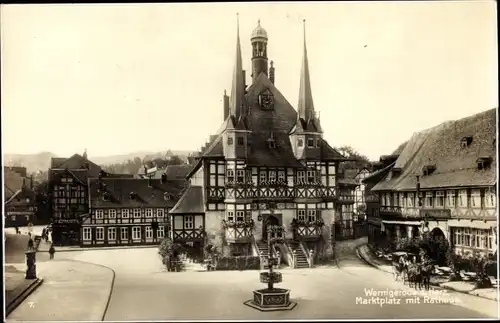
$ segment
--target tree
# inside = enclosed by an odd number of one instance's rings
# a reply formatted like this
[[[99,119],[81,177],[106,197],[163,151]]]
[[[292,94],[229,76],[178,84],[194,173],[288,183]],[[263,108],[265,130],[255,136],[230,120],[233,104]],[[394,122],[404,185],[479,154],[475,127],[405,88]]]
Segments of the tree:
[[[39,221],[43,223],[48,223],[50,216],[50,209],[49,188],[49,184],[47,180],[45,180],[33,187],[33,190],[35,194],[35,201],[36,209],[35,218]]]
[[[344,169],[361,169],[365,167],[370,168],[371,168],[371,163],[367,157],[363,155],[358,152],[353,148],[350,146],[343,146],[336,148],[336,149],[346,157],[350,159],[353,159],[353,161],[344,162],[340,165]]]

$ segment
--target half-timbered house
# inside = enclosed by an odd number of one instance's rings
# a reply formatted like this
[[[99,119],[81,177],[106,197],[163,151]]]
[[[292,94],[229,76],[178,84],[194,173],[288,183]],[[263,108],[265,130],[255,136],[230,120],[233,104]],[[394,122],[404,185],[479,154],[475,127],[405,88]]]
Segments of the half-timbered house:
[[[459,254],[464,251],[479,251],[483,253],[494,253],[497,249],[495,238],[497,229],[496,160],[496,108],[459,120],[446,122],[438,126],[415,134],[405,146],[395,162],[388,167],[384,176],[370,191],[380,195],[380,213],[383,228],[389,237],[411,237],[426,231],[437,237],[446,238]]]
[[[178,200],[184,185],[185,181],[170,181],[165,178],[159,179],[111,178],[102,177],[88,179],[89,201],[90,207],[89,214],[83,221],[81,231],[82,238],[81,242],[82,246],[142,245],[147,244],[156,244],[167,235],[170,227],[169,212]]]
[[[275,86],[275,71],[272,60],[269,68],[267,48],[268,35],[259,23],[251,35],[252,61],[251,85],[247,85],[242,63],[239,32],[237,36],[235,65],[233,75],[231,95],[223,97],[224,117],[221,127],[202,150],[197,163],[188,175],[190,187],[172,211],[173,219],[171,235],[175,242],[193,244],[198,242],[200,249],[205,242],[214,245],[226,255],[258,255],[267,250],[268,229],[272,228],[271,235],[281,235],[286,239],[279,249],[285,261],[294,255],[310,256],[309,250],[315,251],[314,255],[325,258],[332,256],[332,243],[335,214],[344,211],[343,205],[354,203],[353,192],[340,193],[337,178],[338,163],[346,159],[323,139],[323,130],[313,104],[305,39],[297,112]]]
[[[4,202],[5,221],[4,223],[5,227],[26,226],[30,223],[34,224],[37,209],[36,200],[36,195],[32,188],[27,186],[23,186],[18,190],[8,199]]]

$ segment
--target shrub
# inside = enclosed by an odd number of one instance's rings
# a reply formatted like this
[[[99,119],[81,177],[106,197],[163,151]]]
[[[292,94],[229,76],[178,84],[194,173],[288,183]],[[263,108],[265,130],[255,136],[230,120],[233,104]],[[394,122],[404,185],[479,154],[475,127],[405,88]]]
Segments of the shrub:
[[[170,261],[173,260],[178,260],[179,256],[183,251],[183,249],[182,245],[175,243],[168,237],[164,239],[163,239],[158,247],[158,253],[161,258],[164,265],[166,265],[168,270],[174,269],[169,265],[171,265]]]
[[[230,257],[222,256],[218,258],[216,270],[256,270],[260,268],[260,256],[246,256]]]

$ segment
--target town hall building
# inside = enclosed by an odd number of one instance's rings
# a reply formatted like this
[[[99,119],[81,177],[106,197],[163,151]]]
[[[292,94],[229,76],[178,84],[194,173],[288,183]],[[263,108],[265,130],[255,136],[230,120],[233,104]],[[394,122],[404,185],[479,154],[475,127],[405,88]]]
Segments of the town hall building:
[[[196,164],[187,176],[189,183],[176,205],[170,210],[171,222],[170,235],[174,242],[189,245],[202,255],[205,244],[215,245],[223,254],[230,256],[247,255],[261,255],[268,252],[266,242],[270,235],[284,237],[284,242],[278,247],[283,261],[291,264],[293,256],[299,258],[298,266],[311,264],[312,259],[329,259],[333,257],[332,242],[335,238],[335,222],[342,220],[343,204],[354,205],[354,190],[350,187],[338,186],[337,165],[347,159],[323,139],[323,129],[313,104],[304,28],[304,44],[298,103],[296,111],[275,86],[275,70],[272,61],[268,61],[268,34],[259,22],[251,35],[252,57],[251,84],[247,84],[243,65],[238,26],[236,46],[236,56],[230,96],[224,95],[224,119],[220,128],[201,153]]]

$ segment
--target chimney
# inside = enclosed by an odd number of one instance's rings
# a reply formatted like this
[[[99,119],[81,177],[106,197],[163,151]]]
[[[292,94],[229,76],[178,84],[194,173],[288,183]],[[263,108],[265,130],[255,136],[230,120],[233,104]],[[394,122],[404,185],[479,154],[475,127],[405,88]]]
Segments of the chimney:
[[[229,96],[227,96],[226,91],[225,89],[224,91],[223,99],[224,117],[224,121],[228,118],[229,114]]]
[[[26,187],[26,177],[22,177],[22,188]]]
[[[275,69],[273,65],[273,61],[270,61],[269,77],[270,81],[274,86],[275,83]]]

